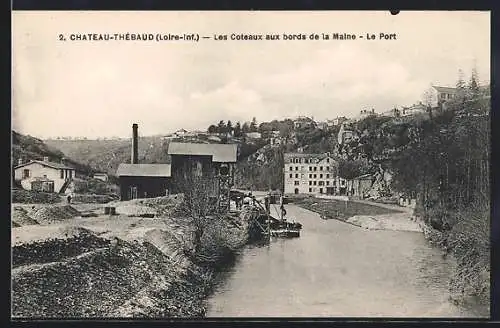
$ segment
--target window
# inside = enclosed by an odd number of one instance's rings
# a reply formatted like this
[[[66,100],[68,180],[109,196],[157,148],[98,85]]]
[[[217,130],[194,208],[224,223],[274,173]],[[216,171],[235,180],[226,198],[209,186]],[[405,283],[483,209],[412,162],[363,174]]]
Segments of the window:
[[[330,167],[326,167],[326,171],[329,171],[330,169]]]
[[[28,169],[24,169],[23,172],[23,178],[29,178],[30,176],[30,170]]]
[[[323,192],[323,188],[319,188],[321,195]]]
[[[317,185],[317,181],[313,181],[315,182],[312,184]]]
[[[309,185],[311,186],[312,185],[312,181],[309,181]]]
[[[298,165],[296,168],[295,166],[295,170],[298,171],[299,169]]]
[[[291,172],[293,169],[293,167],[291,165],[289,169],[290,169]]]
[[[289,177],[292,178],[293,178],[293,174],[289,174]]]
[[[317,176],[318,175],[314,174],[314,178],[317,178]]]
[[[322,165],[321,167],[320,165],[320,171],[324,170],[323,169]]]
[[[326,162],[329,163],[329,158],[328,159],[327,157]]]
[[[69,173],[70,173],[69,176],[70,179],[73,178],[73,171],[70,170]]]
[[[323,174],[320,174],[320,178],[323,178]]]
[[[326,179],[329,179],[330,175],[328,174],[326,174]]]
[[[295,174],[295,178],[299,178],[299,174]]]
[[[312,178],[312,174],[309,174],[309,178]]]
[[[45,174],[42,176],[45,178],[47,178],[47,175]]]
[[[304,174],[302,172],[301,176],[302,180],[304,178]]]
[[[326,181],[326,185],[328,186],[329,185],[329,181]]]
[[[317,171],[317,167],[315,165],[314,170],[315,171]]]
[[[294,185],[297,185],[295,186],[299,185],[299,181],[294,181]]]
[[[312,188],[309,188],[309,192],[312,192]]]
[[[312,167],[309,167],[309,171],[312,171]]]
[[[64,171],[65,170],[61,169],[60,174],[60,178],[63,179],[64,179]]]
[[[325,185],[324,184],[324,181],[319,181],[318,185],[321,186]]]

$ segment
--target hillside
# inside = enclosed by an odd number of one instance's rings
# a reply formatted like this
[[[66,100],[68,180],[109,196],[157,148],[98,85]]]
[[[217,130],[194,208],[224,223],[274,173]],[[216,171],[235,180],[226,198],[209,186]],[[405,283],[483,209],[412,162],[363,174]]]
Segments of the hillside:
[[[46,144],[65,153],[68,156],[80,162],[95,168],[97,170],[105,172],[114,176],[120,163],[130,163],[131,151],[131,139],[101,140],[63,140],[51,139],[45,141]],[[167,149],[168,143],[158,136],[146,137],[140,137],[138,146],[139,156],[140,163],[168,163]]]
[[[47,155],[51,161],[59,162],[64,158],[65,164],[75,168],[77,171],[89,176],[93,171],[92,167],[88,165],[82,164],[82,162],[77,160],[73,157],[58,149],[49,145],[40,139],[20,134],[15,131],[12,131],[12,155],[11,159],[14,166],[18,164],[18,160],[22,157],[23,161],[30,160],[42,160]]]

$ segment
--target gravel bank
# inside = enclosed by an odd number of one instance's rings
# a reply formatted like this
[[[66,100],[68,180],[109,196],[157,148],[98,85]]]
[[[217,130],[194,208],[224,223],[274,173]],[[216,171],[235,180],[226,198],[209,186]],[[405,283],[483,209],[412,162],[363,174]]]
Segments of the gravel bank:
[[[129,212],[125,215],[81,218],[78,211],[67,206],[45,205],[25,212],[41,221],[43,225],[23,225],[12,229],[13,270],[12,275],[12,316],[18,318],[140,317],[203,317],[205,313],[203,301],[210,293],[217,267],[224,261],[228,251],[245,245],[248,236],[246,223],[236,218],[226,218],[213,225],[213,229],[206,232],[203,251],[205,256],[212,254],[225,255],[214,261],[201,264],[196,260],[196,254],[192,254],[192,228],[189,220],[164,213],[175,213],[181,200],[164,197],[141,202],[116,203],[117,209],[126,208]],[[150,210],[156,209],[154,218],[132,217],[142,211],[145,206]],[[69,212],[73,213],[73,217],[66,217]],[[220,231],[228,232],[221,236]]]

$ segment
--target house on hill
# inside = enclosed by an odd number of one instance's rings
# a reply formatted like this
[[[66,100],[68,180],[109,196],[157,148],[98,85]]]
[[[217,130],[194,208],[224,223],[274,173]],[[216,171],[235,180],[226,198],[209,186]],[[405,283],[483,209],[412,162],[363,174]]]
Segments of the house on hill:
[[[338,144],[340,145],[344,144],[349,143],[357,138],[357,136],[351,124],[346,123],[348,122],[343,122],[341,126],[338,135]]]
[[[400,114],[402,117],[413,116],[419,114],[427,114],[428,112],[426,106],[421,102],[418,103],[413,105],[409,107],[403,107]]]
[[[316,123],[312,118],[301,116],[298,117],[298,118],[293,121],[294,128],[297,129],[304,129],[309,128],[316,127]]]
[[[262,138],[262,134],[259,132],[247,132],[249,133],[245,133],[245,137],[251,139],[260,139]]]
[[[68,191],[68,187],[75,176],[75,169],[64,164],[53,162],[50,161],[48,157],[44,157],[43,161],[33,160],[25,163],[24,164],[20,158],[18,165],[14,167],[14,180],[20,184],[24,190],[29,190],[49,192],[64,193]]]
[[[448,101],[454,98],[457,92],[457,88],[437,86],[433,85],[432,87],[427,90],[424,94],[424,101],[426,105],[432,108],[437,108],[442,107]]]

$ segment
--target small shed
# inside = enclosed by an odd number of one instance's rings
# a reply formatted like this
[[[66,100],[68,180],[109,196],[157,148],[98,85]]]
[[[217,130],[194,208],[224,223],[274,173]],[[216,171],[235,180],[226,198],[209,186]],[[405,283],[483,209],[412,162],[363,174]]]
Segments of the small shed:
[[[127,164],[121,163],[118,168],[117,173],[119,180],[121,200],[127,200],[139,198],[148,198],[159,197],[167,195],[170,193],[171,185],[171,168],[170,164]]]

